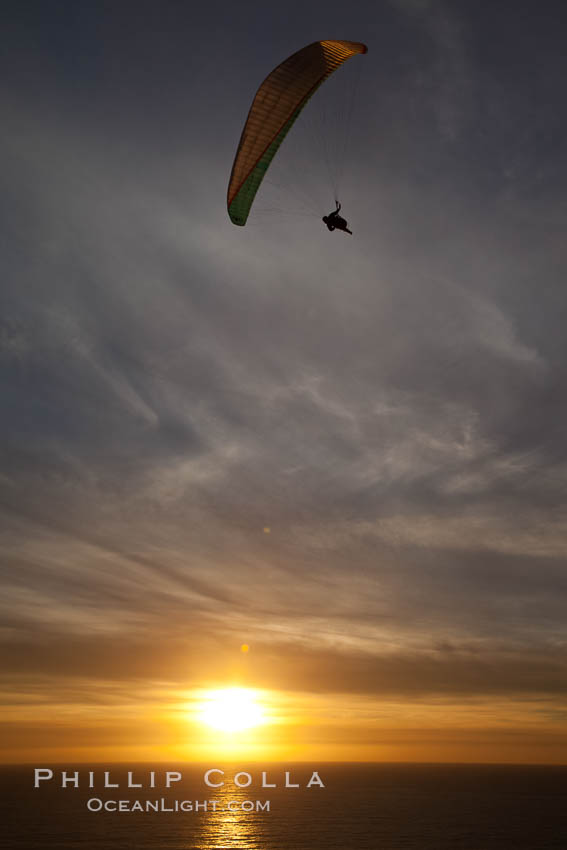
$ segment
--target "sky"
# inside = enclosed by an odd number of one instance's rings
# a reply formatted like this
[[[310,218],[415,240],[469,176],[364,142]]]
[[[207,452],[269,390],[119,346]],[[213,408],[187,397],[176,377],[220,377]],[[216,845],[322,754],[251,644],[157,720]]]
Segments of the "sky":
[[[0,113],[0,371],[2,388],[0,502],[3,761],[209,758],[525,762],[567,762],[566,568],[567,518],[565,275],[567,208],[565,4],[426,0],[338,3],[123,2],[11,4],[5,14]],[[235,228],[226,214],[226,187],[241,130],[256,88],[271,69],[305,44],[327,38],[364,41],[370,50],[343,69],[356,83],[339,196],[354,236],[328,232],[318,219],[335,206],[322,149],[298,123],[277,154],[285,204],[312,181],[323,185],[313,216],[282,204],[280,188],[262,186],[249,225]],[[210,688],[251,688],[265,709],[265,724],[236,735],[206,732],[197,713]]]

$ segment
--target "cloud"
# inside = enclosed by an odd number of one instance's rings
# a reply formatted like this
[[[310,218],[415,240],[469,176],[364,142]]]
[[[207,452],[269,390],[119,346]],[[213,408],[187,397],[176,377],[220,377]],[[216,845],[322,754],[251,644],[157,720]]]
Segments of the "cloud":
[[[401,67],[385,55],[391,88],[384,92],[382,66],[370,64],[356,129],[359,155],[351,163],[350,199],[355,237],[342,242],[301,217],[263,220],[257,228],[234,229],[224,213],[225,182],[241,120],[242,82],[216,78],[210,57],[192,82],[170,86],[159,109],[176,127],[177,141],[147,124],[147,102],[101,84],[90,119],[66,88],[47,77],[42,99],[17,88],[3,107],[2,161],[6,191],[0,215],[6,238],[1,296],[0,359],[5,396],[0,513],[4,554],[3,633],[12,672],[94,680],[201,680],[230,673],[233,648],[246,639],[257,653],[256,680],[278,688],[379,694],[563,693],[565,465],[564,457],[565,369],[562,209],[555,188],[516,164],[512,180],[490,170],[506,158],[499,131],[487,125],[482,150],[466,132],[479,118],[476,90],[492,104],[493,88],[464,45],[466,26],[436,4],[408,4],[427,33],[423,69]],[[193,127],[210,102],[227,109],[226,127],[216,118],[197,133]],[[537,143],[524,143],[521,162],[537,159]],[[255,79],[265,56],[241,72]],[[156,67],[156,92],[166,84]]]

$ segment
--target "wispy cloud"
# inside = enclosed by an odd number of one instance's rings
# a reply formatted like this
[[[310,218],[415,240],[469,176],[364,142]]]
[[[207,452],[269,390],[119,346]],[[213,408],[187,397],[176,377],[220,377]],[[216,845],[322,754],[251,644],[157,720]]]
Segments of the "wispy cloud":
[[[224,208],[225,183],[242,115],[229,104],[242,95],[240,80],[219,79],[214,58],[202,56],[194,88],[172,87],[162,105],[183,140],[167,143],[156,129],[139,132],[149,122],[142,102],[101,85],[90,121],[67,88],[59,89],[48,74],[40,93],[16,87],[3,107],[1,157],[4,184],[0,343],[3,396],[0,508],[4,557],[2,607],[10,686],[22,673],[78,679],[202,682],[231,670],[235,649],[245,638],[258,653],[252,679],[282,688],[380,695],[548,693],[563,699],[565,503],[566,469],[564,451],[565,384],[563,207],[546,175],[533,182],[538,139],[504,153],[499,128],[485,125],[482,143],[466,133],[497,94],[470,49],[472,26],[441,4],[403,2],[387,12],[420,45],[421,69],[378,57],[362,87],[356,127],[359,154],[351,168],[352,215],[358,219],[352,241],[341,241],[298,216],[239,230],[229,225]],[[203,114],[209,98],[217,110],[201,132],[190,110]],[[545,148],[545,167],[559,172],[563,154]],[[260,72],[249,40],[250,78]],[[219,104],[230,112],[230,129],[218,119]],[[391,62],[388,93],[380,61]],[[518,122],[520,104],[505,101]],[[493,165],[506,159],[508,177]],[[166,87],[156,67],[156,88]]]

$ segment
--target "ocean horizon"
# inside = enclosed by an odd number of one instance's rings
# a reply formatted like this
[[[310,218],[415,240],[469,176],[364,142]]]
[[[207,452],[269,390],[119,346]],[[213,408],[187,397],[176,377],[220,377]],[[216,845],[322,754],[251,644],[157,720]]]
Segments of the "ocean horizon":
[[[123,848],[127,850],[387,850],[564,850],[567,845],[566,765],[375,763],[365,762],[211,763],[27,764],[0,767],[3,783],[1,848],[6,850]],[[45,771],[36,777],[34,767]],[[61,787],[66,770],[67,787]],[[76,770],[79,787],[74,787]]]

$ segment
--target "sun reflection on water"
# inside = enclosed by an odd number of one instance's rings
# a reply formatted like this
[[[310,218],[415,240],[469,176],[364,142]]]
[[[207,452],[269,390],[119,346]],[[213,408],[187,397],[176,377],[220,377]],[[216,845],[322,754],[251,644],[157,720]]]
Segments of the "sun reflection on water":
[[[254,850],[264,850],[264,837],[263,818],[269,816],[268,812],[246,811],[241,808],[241,804],[249,799],[255,803],[256,794],[245,788],[241,788],[228,781],[222,788],[216,789],[210,796],[210,800],[217,800],[216,811],[208,810],[202,820],[197,844],[193,846],[198,850]]]

